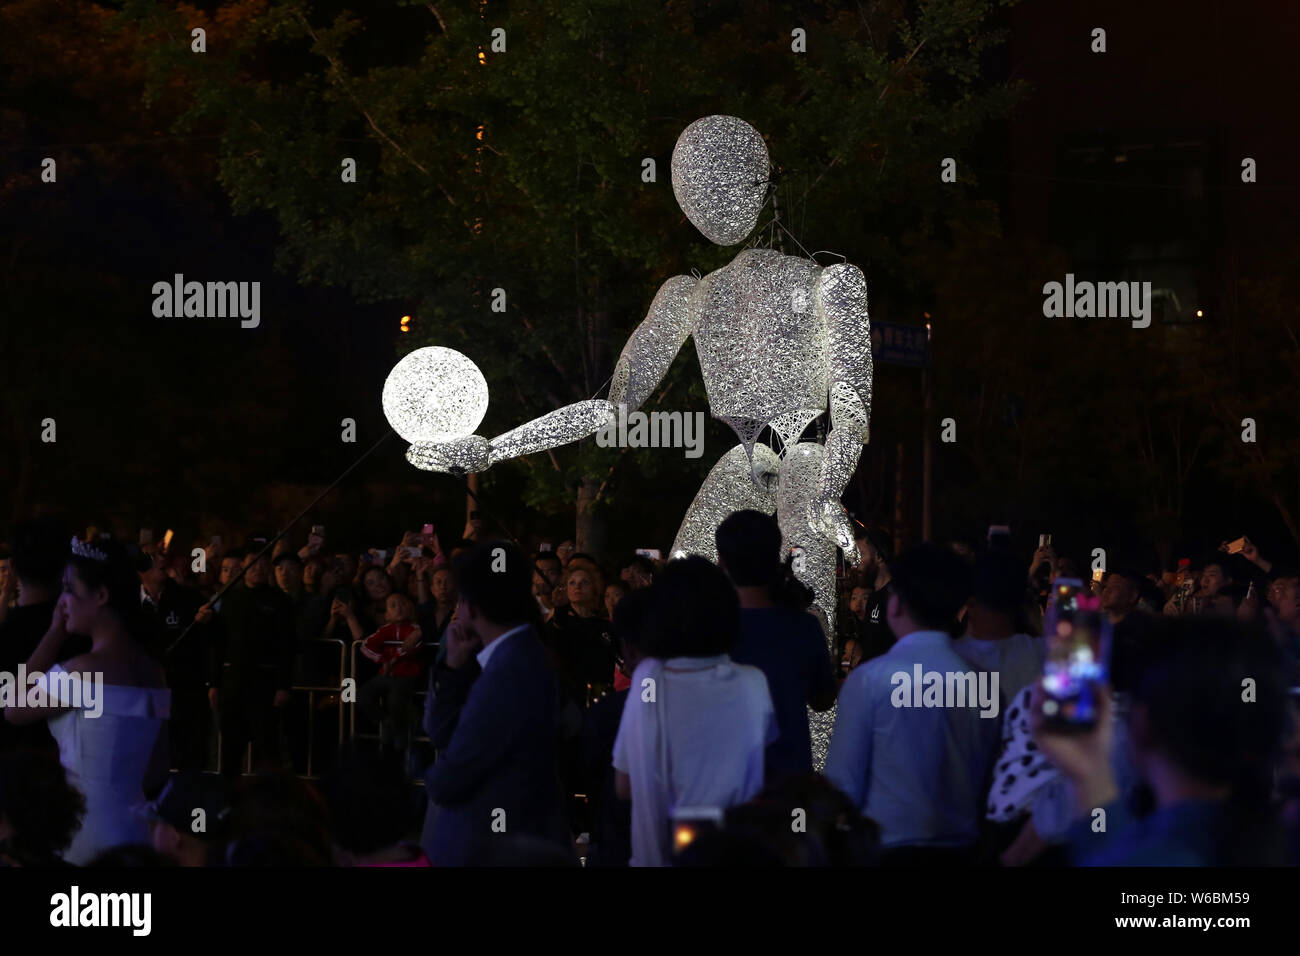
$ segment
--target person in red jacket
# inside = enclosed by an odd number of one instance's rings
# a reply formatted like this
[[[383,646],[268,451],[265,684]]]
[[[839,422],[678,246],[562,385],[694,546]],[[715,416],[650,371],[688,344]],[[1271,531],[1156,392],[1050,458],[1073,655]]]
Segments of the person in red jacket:
[[[392,593],[386,600],[385,624],[363,641],[361,651],[366,657],[380,664],[380,673],[369,680],[358,691],[357,704],[365,715],[380,725],[381,747],[403,751],[407,747],[410,722],[409,705],[413,695],[419,685],[422,673],[422,633],[415,621],[415,604],[405,593]]]

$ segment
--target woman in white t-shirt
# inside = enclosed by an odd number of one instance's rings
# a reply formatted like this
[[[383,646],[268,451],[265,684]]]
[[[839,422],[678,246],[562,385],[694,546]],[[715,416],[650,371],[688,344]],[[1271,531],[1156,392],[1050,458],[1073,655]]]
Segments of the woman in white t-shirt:
[[[704,558],[694,556],[671,562],[651,586],[655,597],[647,622],[647,656],[634,671],[613,753],[617,793],[632,802],[632,866],[660,866],[672,863],[672,816],[679,807],[713,807],[722,809],[751,800],[763,786],[764,750],[779,734],[766,678],[759,668],[734,663],[727,654],[739,638],[739,605],[734,589],[721,570]]]

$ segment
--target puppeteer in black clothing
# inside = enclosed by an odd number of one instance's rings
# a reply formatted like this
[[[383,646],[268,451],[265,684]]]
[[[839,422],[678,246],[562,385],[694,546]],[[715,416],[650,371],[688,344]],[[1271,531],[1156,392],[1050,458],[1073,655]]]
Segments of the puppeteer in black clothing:
[[[861,658],[862,662],[881,656],[892,647],[897,640],[887,621],[887,608],[892,589],[889,583],[873,591],[868,600],[865,617],[859,626],[859,640],[861,644]]]
[[[222,597],[214,643],[214,686],[219,686],[218,711],[222,738],[221,757],[222,774],[233,776],[241,773],[245,748],[252,740],[254,765],[280,766],[278,724],[275,701],[279,691],[290,692],[296,641],[292,606],[284,592],[266,585],[234,587]]]
[[[210,714],[207,692],[211,677],[209,673],[211,626],[202,624],[191,625],[203,601],[197,591],[167,578],[156,600],[142,587],[140,608],[152,627],[146,641],[156,657],[164,662],[168,687],[171,691],[170,744],[174,765],[181,770],[203,770],[207,761]]]
[[[562,692],[580,707],[585,709],[588,685],[603,686],[613,685],[616,657],[610,623],[606,618],[596,616],[582,617],[566,606],[558,608],[543,628],[542,637],[556,668]]]

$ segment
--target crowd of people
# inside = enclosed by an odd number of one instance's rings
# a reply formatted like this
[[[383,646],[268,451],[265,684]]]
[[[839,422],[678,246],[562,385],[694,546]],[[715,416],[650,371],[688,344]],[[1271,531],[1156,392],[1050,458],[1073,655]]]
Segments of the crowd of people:
[[[226,550],[219,539],[183,548],[145,534],[132,546],[95,530],[75,537],[48,516],[19,523],[0,552],[0,675],[29,674],[43,693],[36,705],[21,687],[0,701],[0,865],[857,865],[960,866],[1293,864],[1300,861],[1300,666],[1300,570],[1274,566],[1245,538],[1166,574],[1123,568],[1086,574],[1044,540],[1027,564],[1004,542],[923,544],[895,554],[888,534],[863,528],[856,543],[861,565],[842,569],[835,629],[829,640],[772,516],[740,510],[716,529],[717,563],[695,556],[666,562],[638,554],[612,564],[565,543],[532,553],[485,534],[442,542],[431,527],[406,531],[392,551],[333,549],[316,526],[298,551],[287,537]],[[1054,585],[1071,580],[1099,607],[1112,635],[1096,721],[1067,729],[1046,717],[1043,675]],[[996,706],[899,704],[899,674],[995,675]],[[817,747],[808,714],[835,710],[829,746]]]

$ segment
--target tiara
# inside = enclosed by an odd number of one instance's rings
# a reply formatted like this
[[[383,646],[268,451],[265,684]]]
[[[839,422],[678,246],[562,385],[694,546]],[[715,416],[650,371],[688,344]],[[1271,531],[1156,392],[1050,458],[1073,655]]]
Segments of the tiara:
[[[107,563],[109,559],[107,554],[74,536],[71,541],[71,548],[73,555],[103,563]]]

